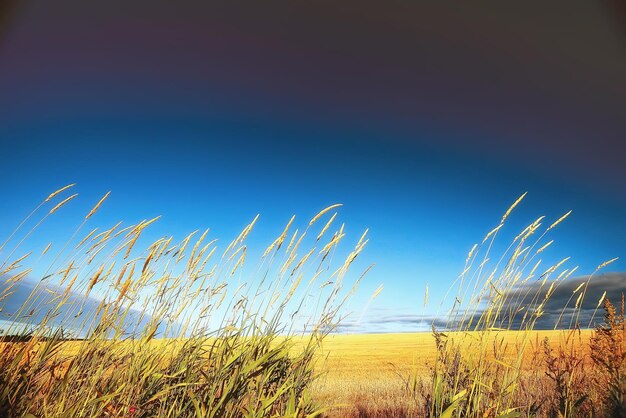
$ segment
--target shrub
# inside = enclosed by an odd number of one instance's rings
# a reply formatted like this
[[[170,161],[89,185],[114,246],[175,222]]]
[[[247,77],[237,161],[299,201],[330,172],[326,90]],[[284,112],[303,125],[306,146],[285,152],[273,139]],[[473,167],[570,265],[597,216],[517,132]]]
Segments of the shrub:
[[[624,297],[622,293],[621,308],[619,313],[607,297],[604,302],[604,323],[598,326],[592,336],[590,342],[591,359],[600,370],[595,379],[596,388],[605,395],[604,399],[606,411],[615,417],[626,417],[626,355],[624,334],[626,330],[624,318]]]

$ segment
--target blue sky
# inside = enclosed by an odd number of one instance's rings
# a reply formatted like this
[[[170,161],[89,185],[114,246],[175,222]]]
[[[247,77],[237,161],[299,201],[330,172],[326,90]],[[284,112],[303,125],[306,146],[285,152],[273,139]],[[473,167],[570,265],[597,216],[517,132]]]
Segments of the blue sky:
[[[262,214],[252,242],[264,248],[294,213],[303,222],[333,202],[345,204],[339,213],[353,241],[368,227],[371,235],[362,266],[376,263],[351,305],[356,315],[392,315],[435,313],[436,307],[422,308],[424,286],[429,283],[431,301],[439,300],[462,268],[470,246],[497,224],[504,211],[523,191],[530,193],[512,217],[508,237],[542,214],[553,220],[571,209],[574,213],[555,233],[556,246],[550,255],[556,260],[568,255],[588,275],[601,261],[626,254],[626,183],[623,110],[626,88],[619,76],[626,67],[620,35],[608,29],[603,11],[581,4],[555,29],[547,16],[535,18],[529,9],[513,17],[504,10],[474,10],[473,20],[458,11],[441,7],[407,11],[394,2],[383,15],[366,6],[356,15],[341,7],[329,14],[303,6],[270,11],[206,5],[191,1],[175,6],[159,3],[148,11],[139,1],[123,11],[68,1],[53,10],[42,1],[18,5],[1,36],[0,53],[0,138],[3,173],[0,179],[0,238],[6,235],[47,193],[74,181],[81,200],[35,237],[29,245],[40,246],[51,236],[62,236],[107,190],[113,193],[93,222],[105,226],[123,220],[129,223],[162,214],[157,229],[181,238],[195,229],[210,227],[215,236],[229,241],[258,213]],[[410,330],[416,325],[390,322],[381,328],[363,326],[363,331]],[[368,306],[368,298],[382,282],[385,291]],[[626,271],[623,258],[609,267],[614,272]],[[577,28],[583,31],[568,40],[561,35]],[[441,25],[428,25],[429,17]]]

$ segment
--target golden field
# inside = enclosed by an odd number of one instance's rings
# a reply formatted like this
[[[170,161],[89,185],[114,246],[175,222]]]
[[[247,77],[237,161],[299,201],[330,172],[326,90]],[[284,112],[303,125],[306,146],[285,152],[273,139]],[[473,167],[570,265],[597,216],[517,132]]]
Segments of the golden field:
[[[358,334],[331,334],[325,337],[317,351],[314,370],[318,377],[311,385],[312,400],[325,411],[324,416],[333,417],[362,416],[401,416],[406,411],[412,417],[411,411],[419,410],[419,399],[413,395],[408,386],[413,378],[428,380],[438,355],[435,339],[432,332],[414,333]],[[522,369],[527,370],[540,365],[543,370],[542,341],[547,338],[552,346],[556,348],[565,344],[569,333],[564,331],[494,331],[486,333],[476,332],[454,332],[445,334],[460,342],[462,349],[479,351],[475,344],[481,336],[486,336],[485,346],[493,345],[494,340],[501,341],[510,348],[508,358],[514,362],[520,341],[526,342]],[[185,343],[183,339],[153,339],[148,344],[150,350],[163,359],[182,349]],[[83,342],[77,341],[63,342],[60,350],[68,361],[81,351]],[[297,336],[292,342],[291,355],[297,357],[310,339]],[[576,332],[576,343],[581,347],[586,347],[592,334],[590,330]],[[133,350],[131,342],[116,346],[121,358]],[[278,347],[287,340],[278,337],[275,342]],[[46,343],[37,343],[32,349],[39,350]],[[8,346],[12,343],[0,343],[0,346]],[[65,370],[67,363],[59,370]]]
[[[353,415],[358,416],[359,411],[394,410],[404,407],[410,410],[415,401],[405,386],[414,374],[427,378],[437,356],[436,344],[432,332],[381,334],[341,334],[329,335],[323,342],[319,355],[322,360],[317,366],[317,372],[322,374],[314,387],[314,398],[320,403],[326,405],[337,405],[328,414],[334,417]],[[489,338],[502,338],[512,346],[518,341],[525,339],[530,342],[525,351],[525,368],[532,367],[532,357],[542,348],[538,347],[546,336],[554,347],[565,342],[566,335],[565,331],[531,331],[527,334],[519,331],[504,331],[492,334]],[[586,329],[580,333],[580,341],[585,347],[592,332]],[[467,332],[462,340],[469,346],[473,333]]]

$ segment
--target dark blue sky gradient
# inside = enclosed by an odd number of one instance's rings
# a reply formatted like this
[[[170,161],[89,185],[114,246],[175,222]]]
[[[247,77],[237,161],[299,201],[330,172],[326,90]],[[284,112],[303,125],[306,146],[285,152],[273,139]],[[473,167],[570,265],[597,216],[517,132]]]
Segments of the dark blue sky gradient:
[[[258,242],[267,243],[294,212],[304,221],[328,204],[343,202],[342,215],[354,240],[369,226],[372,241],[363,257],[377,264],[353,306],[359,311],[379,282],[386,285],[374,308],[411,312],[419,309],[425,283],[430,283],[432,299],[437,300],[460,271],[468,249],[498,222],[502,213],[522,191],[530,194],[512,221],[511,233],[541,214],[554,219],[571,208],[575,213],[558,232],[554,259],[570,254],[584,275],[605,259],[626,255],[626,176],[624,135],[626,131],[626,46],[622,29],[610,9],[584,2],[506,6],[496,2],[490,5],[420,6],[405,2],[278,3],[270,5],[192,2],[67,2],[19,1],[0,34],[0,160],[4,171],[0,179],[0,235],[5,235],[41,198],[60,186],[75,181],[81,194],[76,216],[109,189],[113,194],[97,221],[109,225],[119,218],[131,222],[161,214],[160,229],[180,237],[197,228],[211,227],[217,236],[230,239],[258,212],[262,213]],[[62,222],[45,230],[52,235],[68,228]],[[622,272],[626,266],[621,260],[610,268]]]

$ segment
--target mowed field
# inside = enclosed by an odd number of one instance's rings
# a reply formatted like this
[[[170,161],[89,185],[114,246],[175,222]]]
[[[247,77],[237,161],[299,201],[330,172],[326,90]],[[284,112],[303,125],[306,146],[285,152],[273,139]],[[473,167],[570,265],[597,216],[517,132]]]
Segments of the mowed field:
[[[394,411],[400,408],[412,409],[416,401],[410,394],[406,385],[411,383],[411,376],[417,375],[427,380],[437,355],[436,344],[432,332],[423,333],[377,334],[331,335],[324,339],[317,370],[322,374],[315,384],[313,395],[318,403],[324,405],[335,405],[327,414],[332,417],[355,416],[366,416],[365,412],[378,411],[383,414],[387,411]],[[566,335],[563,331],[532,331],[527,333],[516,331],[491,332],[490,337],[503,341],[513,353],[518,342],[526,339],[524,368],[533,367],[532,360],[537,360],[537,353],[544,338],[549,338],[552,346],[556,346],[565,339]],[[462,338],[463,344],[470,350],[478,336],[465,332]],[[583,331],[576,336],[586,346],[592,331]]]

